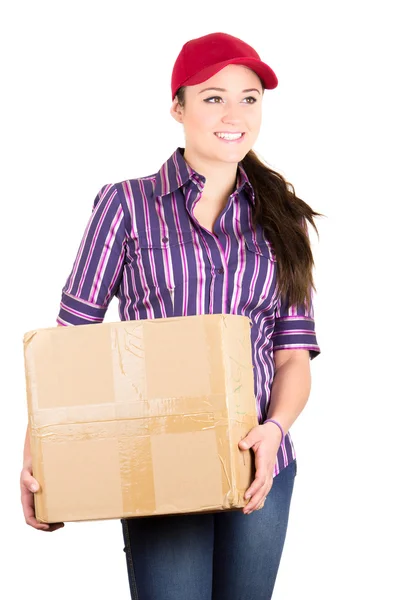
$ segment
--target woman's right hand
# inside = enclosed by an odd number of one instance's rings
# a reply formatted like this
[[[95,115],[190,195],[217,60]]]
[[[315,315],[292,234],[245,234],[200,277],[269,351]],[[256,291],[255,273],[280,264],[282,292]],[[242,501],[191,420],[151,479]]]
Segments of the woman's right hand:
[[[36,529],[51,532],[63,527],[65,523],[53,523],[49,524],[40,522],[35,518],[34,495],[40,488],[39,484],[36,479],[32,475],[32,468],[31,461],[27,461],[24,465],[20,475],[21,497],[23,511],[26,523]]]

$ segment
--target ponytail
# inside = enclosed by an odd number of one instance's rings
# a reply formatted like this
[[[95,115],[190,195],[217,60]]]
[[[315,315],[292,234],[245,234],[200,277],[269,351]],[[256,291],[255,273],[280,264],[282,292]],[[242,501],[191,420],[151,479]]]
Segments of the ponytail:
[[[258,157],[252,149],[244,158],[241,163],[255,192],[255,207],[253,217],[254,225],[258,225],[263,228],[265,236],[271,243],[277,259],[277,278],[278,288],[282,298],[288,301],[288,305],[301,304],[309,305],[311,298],[311,290],[315,288],[312,271],[314,266],[314,262],[308,234],[307,222],[311,223],[318,236],[318,231],[314,221],[314,217],[323,215],[312,210],[310,206],[296,196],[293,185],[287,182],[282,175],[266,166]]]

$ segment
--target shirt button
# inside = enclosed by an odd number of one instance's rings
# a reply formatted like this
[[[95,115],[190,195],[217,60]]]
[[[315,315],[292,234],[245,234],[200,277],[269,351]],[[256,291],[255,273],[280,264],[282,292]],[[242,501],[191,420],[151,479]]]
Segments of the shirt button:
[[[163,237],[162,240],[163,243],[167,243],[168,241],[168,237]]]
[[[219,274],[223,274],[224,272],[224,270],[222,266],[221,268],[217,269],[217,271]]]

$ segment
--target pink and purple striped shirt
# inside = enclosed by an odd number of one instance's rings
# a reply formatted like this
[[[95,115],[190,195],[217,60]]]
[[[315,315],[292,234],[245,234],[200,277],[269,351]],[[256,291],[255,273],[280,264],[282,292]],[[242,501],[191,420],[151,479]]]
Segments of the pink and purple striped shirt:
[[[230,196],[224,209],[217,219],[212,233],[199,224],[193,212],[204,188],[205,178],[190,167],[183,157],[184,148],[178,148],[154,175],[103,186],[94,200],[94,205],[71,271],[63,288],[57,323],[61,325],[76,325],[102,322],[113,295],[118,298],[120,320],[131,320],[218,313],[228,313],[248,316],[252,322],[251,335],[255,390],[259,423],[266,419],[274,373],[273,351],[280,349],[307,349],[313,359],[320,351],[316,338],[312,303],[308,310],[301,306],[288,307],[280,302],[276,284],[277,261],[271,246],[260,228],[252,225],[252,215],[255,198],[253,189],[241,164],[238,168],[236,189]],[[296,456],[289,431],[278,451],[274,474],[286,467]]]

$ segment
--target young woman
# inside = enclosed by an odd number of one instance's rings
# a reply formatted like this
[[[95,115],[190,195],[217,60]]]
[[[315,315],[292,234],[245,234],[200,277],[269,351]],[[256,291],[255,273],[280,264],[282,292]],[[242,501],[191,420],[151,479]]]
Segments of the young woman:
[[[251,338],[259,425],[250,431],[239,447],[255,452],[256,476],[246,494],[247,504],[242,511],[127,519],[122,521],[131,597],[140,600],[267,600],[272,595],[286,534],[290,504],[297,469],[295,453],[289,429],[304,408],[310,392],[310,359],[319,353],[313,317],[312,294],[314,287],[312,276],[313,259],[307,231],[307,221],[315,228],[313,217],[319,215],[294,194],[294,187],[258,159],[252,149],[260,131],[263,93],[277,86],[277,77],[251,46],[228,34],[214,33],[185,43],[175,63],[172,76],[172,116],[184,126],[185,148],[178,148],[154,175],[103,186],[95,199],[93,211],[70,274],[63,289],[58,325],[100,323],[114,294],[118,297],[120,319],[127,320],[211,313],[229,313],[249,316],[252,323]],[[21,478],[22,498],[26,521],[37,529],[54,530],[63,524],[42,525],[34,518],[32,489],[38,490],[38,483],[32,478],[28,435]]]

